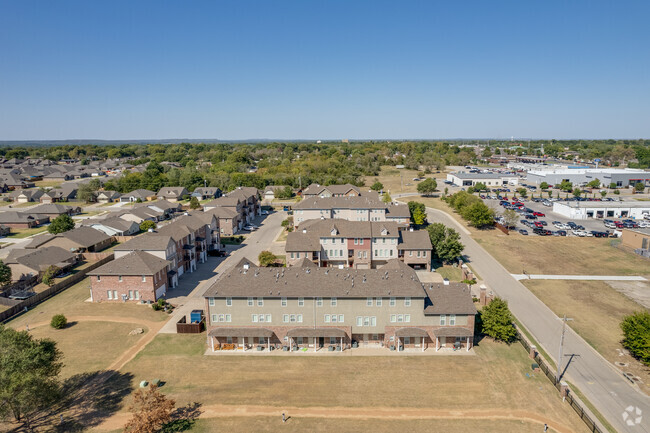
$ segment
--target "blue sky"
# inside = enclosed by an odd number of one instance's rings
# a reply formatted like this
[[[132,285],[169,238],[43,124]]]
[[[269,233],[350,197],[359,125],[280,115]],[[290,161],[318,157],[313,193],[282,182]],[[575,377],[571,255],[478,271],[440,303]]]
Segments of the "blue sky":
[[[650,11],[649,1],[387,1],[116,1],[0,1],[0,140],[40,139],[285,138],[339,139],[484,137],[489,138],[650,138],[650,33],[647,21]]]

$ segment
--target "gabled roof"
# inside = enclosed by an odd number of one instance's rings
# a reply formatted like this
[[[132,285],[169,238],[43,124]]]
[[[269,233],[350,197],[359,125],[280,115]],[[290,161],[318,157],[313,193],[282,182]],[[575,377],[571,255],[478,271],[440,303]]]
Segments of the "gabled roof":
[[[388,205],[387,204],[385,218],[410,218],[410,212],[408,206],[405,204],[392,204]]]
[[[17,263],[32,269],[37,272],[46,270],[48,267],[53,265],[63,267],[68,264],[65,263],[75,258],[76,255],[62,248],[54,246],[45,247],[34,250],[30,250],[25,253],[24,251],[14,251],[7,257],[6,262],[8,264],[12,264]]]
[[[401,239],[398,246],[398,249],[403,250],[432,250],[432,245],[429,234],[426,230],[410,231],[403,230],[401,233]]]
[[[114,275],[143,275],[148,276],[153,275],[165,269],[171,262],[158,257],[143,251],[135,251],[107,263],[87,274],[93,276]]]
[[[310,236],[301,232],[291,232],[288,233],[285,247],[285,251],[289,253],[292,252],[316,252],[321,250],[321,246],[317,237]]]
[[[308,268],[318,268],[318,266],[311,260],[305,257],[304,256],[295,266],[299,267]]]
[[[189,193],[186,188],[182,187],[164,187],[159,190],[159,191],[157,195],[160,196],[170,196],[181,197],[186,194],[190,194]]]
[[[56,235],[48,234],[40,234],[33,237],[31,242],[25,247],[30,249],[39,248],[39,247],[56,238],[63,238],[67,239],[75,244],[80,248],[87,248],[109,240],[111,237],[100,231],[88,226],[83,226]]]
[[[238,212],[231,208],[225,207],[216,207],[206,210],[205,209],[205,213],[213,215],[218,218],[231,219],[235,218],[239,216]]]
[[[237,197],[228,195],[230,196],[223,196],[213,200],[205,204],[204,208],[227,207],[236,207],[240,202],[241,204],[241,199]]]
[[[37,214],[59,214],[59,215],[70,212],[74,208],[70,206],[53,203],[51,204],[42,204],[35,207],[29,210],[30,213]]]
[[[423,285],[427,296],[425,300],[425,315],[452,314],[476,314],[476,308],[473,302],[470,290],[467,284],[451,282],[449,284],[439,283]]]
[[[380,201],[379,199],[372,196],[341,196],[337,197],[308,197],[292,206],[294,210],[304,209],[317,209],[315,210],[326,209],[330,210],[333,209],[386,209],[386,204]]]
[[[129,197],[139,198],[143,200],[147,198],[148,197],[154,196],[157,194],[154,192],[149,190],[143,189],[137,189],[135,190],[125,194],[122,196]]]
[[[160,234],[155,232],[151,233],[150,232],[137,236],[122,244],[118,245],[113,249],[116,251],[136,251],[140,250],[145,251],[149,250],[154,251],[162,251],[167,249],[170,245],[176,245],[171,237],[171,236]]]
[[[31,222],[37,220],[44,220],[48,218],[41,215],[33,215],[30,213],[25,212],[9,211],[4,212],[0,212],[0,223],[4,223],[8,224],[15,223],[26,223]]]

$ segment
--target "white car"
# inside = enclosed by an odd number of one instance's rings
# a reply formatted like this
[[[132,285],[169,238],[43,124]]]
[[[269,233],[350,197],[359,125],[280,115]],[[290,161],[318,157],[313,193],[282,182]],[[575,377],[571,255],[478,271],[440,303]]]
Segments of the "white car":
[[[572,232],[573,234],[580,237],[584,237],[588,236],[588,232],[587,232],[583,230],[573,229]]]
[[[637,224],[639,227],[640,228],[650,228],[650,221],[638,221]]]

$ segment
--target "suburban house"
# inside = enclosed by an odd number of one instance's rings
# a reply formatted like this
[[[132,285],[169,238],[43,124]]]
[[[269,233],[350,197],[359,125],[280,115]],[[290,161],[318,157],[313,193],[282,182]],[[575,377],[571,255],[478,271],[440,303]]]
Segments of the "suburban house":
[[[155,222],[157,222],[164,219],[164,213],[147,207],[139,207],[136,208],[115,212],[111,215],[113,215],[126,220],[135,222],[139,225],[142,221],[149,220]]]
[[[207,320],[208,344],[213,351],[238,347],[249,349],[257,346],[258,350],[285,347],[289,350],[318,350],[327,346],[340,350],[346,349],[355,343],[362,347],[415,350],[470,349],[473,345],[475,309],[469,289],[465,284],[450,284],[422,285],[413,269],[394,259],[383,269],[337,271],[327,268],[302,267],[284,268],[260,268],[245,258],[239,264],[230,270],[204,292]]]
[[[19,281],[26,278],[37,277],[43,273],[51,266],[55,266],[62,270],[68,269],[77,263],[77,254],[63,248],[56,246],[46,246],[36,249],[14,249],[9,252],[8,256],[4,259],[4,263],[8,265],[12,271],[12,282]]]
[[[231,236],[237,233],[240,227],[240,214],[234,209],[226,207],[217,207],[203,211],[207,214],[215,216],[218,220],[218,225],[221,235],[226,236]]]
[[[198,198],[200,200],[205,200],[218,198],[222,196],[222,191],[217,187],[197,187],[191,195]]]
[[[133,251],[105,264],[98,268],[88,273],[91,284],[91,298],[92,302],[117,301],[155,302],[166,294],[168,283],[168,274],[170,262],[147,252],[139,251]]]
[[[37,189],[20,189],[12,191],[9,195],[16,203],[22,203],[35,202],[39,200],[44,194],[43,190]]]
[[[117,217],[110,217],[103,219],[94,219],[89,218],[82,221],[82,226],[87,226],[100,231],[109,236],[132,236],[138,234],[140,230],[139,224],[133,221],[127,220]]]
[[[178,201],[182,200],[184,196],[189,196],[189,193],[187,189],[183,187],[164,187],[160,189],[157,195],[160,198],[167,200],[174,201]]]
[[[178,256],[182,254],[182,250],[177,252],[176,243],[170,236],[149,232],[138,236],[122,244],[118,245],[114,248],[115,259],[118,259],[134,251],[142,251],[150,254],[169,262],[168,272],[167,276],[168,282],[168,287],[176,287],[178,283],[178,277],[183,274],[183,269],[178,270]]]
[[[113,238],[105,233],[90,227],[83,226],[65,232],[54,235],[50,234],[41,234],[33,237],[31,242],[25,247],[28,249],[35,249],[50,246],[56,246],[76,253],[93,252],[98,252],[110,247],[113,242]]]
[[[389,260],[398,258],[410,267],[430,270],[430,263],[432,255],[432,247],[428,232],[399,230],[399,225],[393,222],[353,221],[335,219],[331,220],[310,220],[302,224],[299,229],[288,234],[285,249],[287,266],[298,266],[303,258],[312,261],[319,267],[333,267],[365,269],[377,268],[386,264]]]
[[[144,189],[138,189],[124,194],[119,197],[120,202],[136,202],[139,200],[143,202],[146,201],[150,201],[155,199],[156,193],[152,191]]]
[[[100,203],[110,203],[114,202],[119,201],[121,195],[119,192],[115,191],[111,191],[107,190],[108,191],[99,191],[97,194],[97,202]]]
[[[276,194],[280,191],[284,190],[286,188],[283,186],[270,185],[265,188],[265,189],[262,195],[265,200],[272,200],[276,198]]]
[[[343,219],[351,221],[391,221],[399,224],[402,229],[410,224],[410,214],[407,204],[389,204],[383,203],[375,192],[371,192],[364,195],[336,196],[321,197],[313,196],[306,198],[292,206],[294,213],[294,226],[299,227],[304,221],[324,219]]]
[[[70,216],[78,214],[82,211],[81,207],[77,206],[70,206],[58,204],[42,204],[28,210],[30,214],[45,216],[49,217],[53,219],[63,214],[66,214]]]
[[[182,211],[182,207],[180,203],[174,203],[167,200],[156,200],[158,201],[139,203],[135,204],[134,207],[136,209],[145,207],[150,209],[162,215],[162,219],[166,219],[170,217],[175,213]]]
[[[50,216],[34,214],[26,212],[7,211],[5,212],[0,212],[0,224],[13,228],[22,229],[26,229],[36,227],[50,222]]]
[[[332,197],[355,196],[362,196],[360,188],[350,184],[340,185],[333,185],[325,186],[317,184],[311,184],[302,191],[302,198],[321,197]]]

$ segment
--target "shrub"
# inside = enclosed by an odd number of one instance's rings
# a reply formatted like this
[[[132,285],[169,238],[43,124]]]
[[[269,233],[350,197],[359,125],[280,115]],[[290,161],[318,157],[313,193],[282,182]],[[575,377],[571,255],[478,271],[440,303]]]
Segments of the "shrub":
[[[260,266],[264,267],[268,267],[272,265],[275,261],[277,258],[274,254],[269,251],[263,251],[259,254],[258,259],[260,263]]]
[[[155,222],[150,220],[143,220],[140,224],[139,228],[140,228],[141,231],[145,232],[149,230],[150,229],[156,229],[157,226]]]
[[[481,310],[482,332],[486,335],[498,340],[509,343],[515,340],[516,336],[516,330],[513,324],[513,317],[508,307],[507,301],[497,297]]]
[[[650,313],[643,311],[625,317],[621,323],[620,326],[624,334],[624,338],[622,342],[623,346],[629,350],[631,354],[639,359],[646,365],[650,365]]]
[[[57,329],[62,329],[66,327],[67,325],[67,318],[62,314],[57,314],[52,317],[50,324],[52,328]]]

